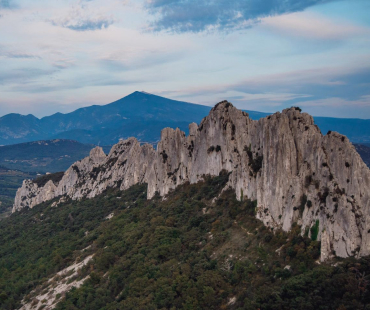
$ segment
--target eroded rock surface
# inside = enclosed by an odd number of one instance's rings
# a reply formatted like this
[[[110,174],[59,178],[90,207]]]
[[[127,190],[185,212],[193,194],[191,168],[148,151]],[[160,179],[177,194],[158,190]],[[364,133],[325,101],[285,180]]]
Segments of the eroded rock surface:
[[[30,180],[24,181],[22,188],[18,189],[13,211],[33,206],[56,197],[65,195],[73,199],[84,197],[93,197],[102,193],[107,187],[119,187],[123,190],[137,183],[148,183],[148,198],[153,197],[157,191],[161,196],[166,194],[180,184],[188,181],[195,183],[202,179],[202,175],[218,175],[223,169],[231,172],[229,185],[235,189],[238,199],[248,198],[257,201],[257,216],[269,227],[289,231],[295,221],[302,226],[302,232],[322,241],[322,260],[335,255],[343,257],[370,255],[370,218],[369,209],[370,171],[347,138],[333,131],[323,136],[310,115],[301,112],[295,108],[288,109],[257,121],[251,120],[246,113],[237,109],[226,101],[217,104],[200,124],[191,123],[189,137],[178,129],[165,128],[162,132],[161,138],[156,151],[149,145],[142,145],[133,137],[114,146],[107,157],[99,146],[92,150],[90,156],[72,165],[65,173],[61,181],[57,185],[50,181],[41,189]]]

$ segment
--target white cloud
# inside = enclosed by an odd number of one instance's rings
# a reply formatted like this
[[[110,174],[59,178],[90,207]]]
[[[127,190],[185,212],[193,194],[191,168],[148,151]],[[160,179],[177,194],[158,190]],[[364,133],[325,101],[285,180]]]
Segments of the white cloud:
[[[305,107],[324,107],[322,108],[331,107],[333,108],[338,107],[344,107],[357,108],[370,107],[370,95],[365,95],[356,100],[347,100],[342,98],[336,97],[314,100],[303,101],[299,103],[300,106]]]
[[[49,20],[53,25],[62,27],[77,31],[85,31],[102,30],[107,28],[115,22],[115,20],[112,14],[107,12],[104,7],[94,8],[90,4],[80,0],[74,5],[69,9],[67,13],[60,16],[55,17]]]
[[[299,13],[285,14],[285,15],[266,17],[261,20],[260,27],[267,30],[281,34],[309,39],[332,40],[341,40],[356,37],[354,36],[370,35],[370,29],[362,26],[357,26],[345,21],[333,20],[321,15],[310,13],[305,13],[297,12]]]

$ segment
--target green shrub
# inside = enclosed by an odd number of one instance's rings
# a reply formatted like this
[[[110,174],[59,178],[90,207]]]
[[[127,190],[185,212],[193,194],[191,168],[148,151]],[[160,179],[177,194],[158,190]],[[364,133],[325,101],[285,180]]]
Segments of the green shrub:
[[[311,239],[314,241],[316,241],[318,236],[319,230],[319,220],[316,220],[315,224],[312,226],[310,230],[311,234]]]

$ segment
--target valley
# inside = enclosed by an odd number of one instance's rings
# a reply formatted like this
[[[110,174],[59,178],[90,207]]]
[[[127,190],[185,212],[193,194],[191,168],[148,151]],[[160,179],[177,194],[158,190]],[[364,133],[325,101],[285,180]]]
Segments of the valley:
[[[73,140],[64,140],[57,139],[53,140],[46,140],[10,145],[0,147],[0,165],[11,170],[19,170],[24,172],[44,174],[48,172],[52,173],[55,172],[64,171],[75,162],[87,156],[91,149],[96,145],[83,144]]]

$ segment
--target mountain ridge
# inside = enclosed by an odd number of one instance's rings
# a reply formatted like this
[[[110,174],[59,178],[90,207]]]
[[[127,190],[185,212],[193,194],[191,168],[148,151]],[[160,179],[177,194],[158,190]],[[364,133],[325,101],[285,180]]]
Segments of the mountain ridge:
[[[158,193],[163,196],[185,182],[196,183],[206,175],[217,176],[223,169],[230,173],[228,185],[236,191],[236,197],[241,200],[248,198],[257,201],[256,215],[268,228],[289,231],[296,222],[301,226],[302,233],[321,241],[321,259],[325,260],[335,255],[341,257],[370,255],[369,195],[370,181],[370,171],[347,138],[335,132],[331,132],[323,136],[312,117],[298,108],[287,109],[257,121],[250,119],[248,114],[235,108],[229,102],[225,101],[216,105],[207,117],[198,125],[194,123],[190,124],[188,137],[179,129],[166,128],[162,130],[161,139],[156,150],[150,144],[141,145],[137,139],[131,138],[114,145],[107,156],[99,146],[91,151],[90,156],[72,165],[58,182],[49,181],[41,188],[33,181],[25,181],[17,193],[13,212],[62,196],[77,199],[94,197],[111,187],[117,187],[123,190],[138,183],[148,183],[148,199]]]

